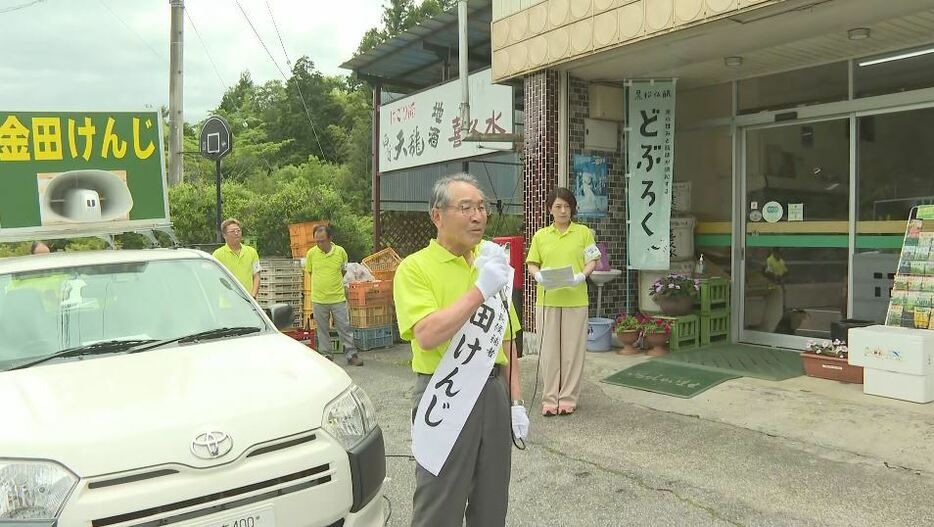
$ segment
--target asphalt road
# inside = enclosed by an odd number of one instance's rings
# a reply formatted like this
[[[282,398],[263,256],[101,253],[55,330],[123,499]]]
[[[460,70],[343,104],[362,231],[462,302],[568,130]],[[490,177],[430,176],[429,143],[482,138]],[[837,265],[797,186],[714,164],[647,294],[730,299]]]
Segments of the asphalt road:
[[[525,399],[531,404],[531,437],[525,451],[514,450],[508,526],[724,525],[763,526],[857,525],[934,526],[934,481],[929,474],[894,466],[874,457],[835,450],[689,415],[652,409],[627,400],[627,389],[600,383],[590,378],[584,385],[580,408],[573,416],[542,418],[531,398],[537,355],[521,359]],[[394,506],[390,526],[409,526],[414,485],[414,461],[410,460],[409,414],[413,375],[409,367],[410,350],[399,345],[393,349],[363,353],[366,366],[346,369],[353,379],[367,391],[375,403],[386,440],[388,483],[386,493]]]

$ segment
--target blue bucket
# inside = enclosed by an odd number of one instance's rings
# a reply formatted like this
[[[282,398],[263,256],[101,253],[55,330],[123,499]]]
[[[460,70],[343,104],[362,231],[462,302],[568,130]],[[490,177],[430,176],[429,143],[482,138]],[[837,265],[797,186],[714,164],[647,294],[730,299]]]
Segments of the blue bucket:
[[[611,350],[613,319],[595,317],[588,320],[588,334],[586,347],[587,351],[598,352],[603,352]]]

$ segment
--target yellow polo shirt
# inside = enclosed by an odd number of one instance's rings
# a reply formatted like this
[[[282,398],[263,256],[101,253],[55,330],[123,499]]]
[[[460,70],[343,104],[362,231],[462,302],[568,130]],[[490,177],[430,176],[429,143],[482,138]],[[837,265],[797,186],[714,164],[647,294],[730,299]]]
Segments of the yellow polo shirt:
[[[580,273],[589,261],[585,261],[584,250],[595,242],[591,229],[587,226],[571,222],[565,232],[561,233],[553,224],[537,231],[533,236],[526,262],[537,265],[541,268],[559,268],[571,266],[574,273]],[[572,288],[555,289],[545,292],[541,285],[537,285],[537,305],[548,307],[585,307],[589,304],[586,281]]]
[[[338,245],[332,243],[331,250],[326,254],[317,246],[312,247],[306,254],[305,270],[310,273],[312,285],[312,302],[322,304],[337,304],[347,301],[343,285],[343,270],[348,261],[348,257],[346,251]]]
[[[252,292],[253,282],[253,274],[262,271],[259,261],[259,257],[257,251],[252,247],[242,244],[239,254],[233,252],[229,246],[225,244],[213,252],[213,256],[218,260],[232,273],[248,292]]]
[[[414,337],[414,326],[425,317],[452,304],[475,286],[479,273],[477,269],[467,264],[465,258],[453,255],[435,240],[431,240],[429,246],[409,256],[402,261],[395,274],[393,292],[400,335],[405,340],[410,341],[413,352],[412,368],[416,373],[433,374],[449,346],[450,340],[433,349],[425,350],[419,347]],[[504,340],[512,340],[521,327],[514,308],[510,305],[509,313],[511,324],[507,327]],[[509,363],[502,346],[494,362],[503,366]],[[475,247],[474,256],[478,254]]]

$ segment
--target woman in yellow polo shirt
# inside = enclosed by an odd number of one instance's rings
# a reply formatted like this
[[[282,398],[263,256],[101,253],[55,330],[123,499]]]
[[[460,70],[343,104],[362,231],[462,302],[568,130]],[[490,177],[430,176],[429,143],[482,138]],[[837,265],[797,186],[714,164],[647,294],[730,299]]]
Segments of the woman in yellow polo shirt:
[[[547,196],[546,205],[554,219],[554,223],[534,233],[526,261],[529,271],[538,283],[536,311],[538,331],[542,334],[541,353],[544,385],[542,403],[543,416],[572,414],[576,409],[580,392],[587,335],[588,299],[586,279],[595,268],[600,256],[590,227],[570,221],[576,212],[576,198],[567,188],[557,188]],[[541,269],[555,269],[569,266],[573,269],[574,278],[571,286],[550,283],[542,276]]]

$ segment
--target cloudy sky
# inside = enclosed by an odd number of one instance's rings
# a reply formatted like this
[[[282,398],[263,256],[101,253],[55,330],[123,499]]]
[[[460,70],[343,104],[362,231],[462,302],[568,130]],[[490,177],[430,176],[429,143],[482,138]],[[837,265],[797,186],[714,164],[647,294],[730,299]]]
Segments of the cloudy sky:
[[[169,0],[0,0],[0,102],[5,110],[127,110],[168,105],[169,38],[170,14]],[[185,121],[197,122],[218,104],[225,88],[235,84],[241,72],[248,69],[256,83],[282,78],[241,12],[238,1],[282,70],[290,73],[267,4],[271,9],[291,62],[307,54],[324,74],[349,73],[338,66],[351,57],[366,30],[379,24],[382,0],[186,0],[184,64],[185,70],[184,89]]]

